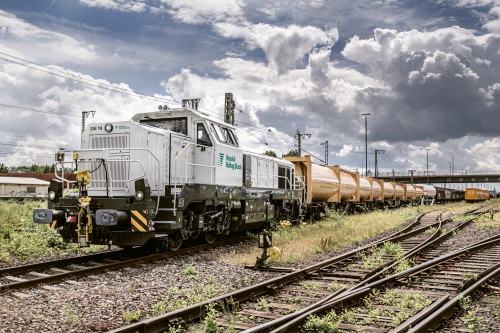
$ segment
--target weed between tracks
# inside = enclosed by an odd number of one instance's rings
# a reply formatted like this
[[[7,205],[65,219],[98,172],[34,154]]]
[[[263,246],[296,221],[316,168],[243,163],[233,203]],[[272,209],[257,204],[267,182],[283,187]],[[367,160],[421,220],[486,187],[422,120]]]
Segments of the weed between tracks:
[[[319,253],[345,246],[355,244],[360,245],[365,240],[375,235],[399,226],[414,219],[419,213],[431,210],[436,208],[429,206],[420,206],[416,207],[407,207],[396,210],[380,210],[361,214],[351,215],[335,212],[330,212],[329,216],[313,224],[302,224],[297,226],[281,225],[277,226],[277,231],[273,231],[273,245],[278,247],[282,252],[281,258],[268,260],[270,263],[277,262],[283,262],[290,263],[315,253]],[[232,253],[226,259],[230,262],[237,264],[254,264],[256,256],[260,256],[261,250],[253,248],[244,253]]]
[[[42,208],[46,207],[46,203],[34,201],[21,203],[6,201],[0,201],[0,262],[8,262],[18,260],[23,260],[48,256],[82,252],[86,253],[93,252],[100,252],[108,247],[94,246],[87,248],[80,249],[77,244],[64,243],[58,233],[47,225],[34,224],[32,221],[33,210],[37,208]]]
[[[425,307],[431,304],[429,298],[415,291],[399,292],[389,290],[383,293],[377,290],[373,290],[369,296],[365,297],[362,304],[358,307],[342,311],[332,311],[325,316],[321,317],[313,315],[309,317],[303,327],[308,332],[318,333],[325,332],[345,332],[342,328],[342,324],[365,325],[375,325],[396,327]]]

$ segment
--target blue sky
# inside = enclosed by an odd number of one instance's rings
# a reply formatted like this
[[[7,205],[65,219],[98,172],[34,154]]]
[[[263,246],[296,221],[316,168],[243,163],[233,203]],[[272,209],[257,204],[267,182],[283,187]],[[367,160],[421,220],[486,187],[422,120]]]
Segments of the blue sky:
[[[361,113],[369,112],[369,151],[383,148],[395,164],[383,160],[381,166],[384,171],[424,170],[426,149],[430,148],[430,168],[444,172],[455,153],[455,170],[500,170],[499,108],[500,88],[500,0],[383,1],[343,1],[323,0],[305,1],[183,0],[43,0],[37,1],[3,0],[0,5],[0,51],[5,59],[0,61],[0,103],[71,114],[57,117],[37,112],[0,107],[5,121],[1,124],[0,149],[0,162],[13,165],[50,162],[55,146],[73,147],[78,144],[80,110],[95,109],[100,120],[128,119],[135,113],[155,109],[158,101],[139,98],[100,88],[104,84],[175,100],[201,97],[203,108],[222,114],[224,92],[233,92],[239,110],[236,119],[242,129],[237,132],[248,149],[260,152],[271,149],[284,153],[294,148],[296,129],[312,134],[312,139],[304,141],[304,147],[319,157],[323,157],[323,147],[318,144],[327,140],[332,145],[329,162],[351,169],[360,168],[364,147],[364,125]],[[12,63],[11,55],[47,67],[36,69]],[[91,85],[47,73],[80,77]]]

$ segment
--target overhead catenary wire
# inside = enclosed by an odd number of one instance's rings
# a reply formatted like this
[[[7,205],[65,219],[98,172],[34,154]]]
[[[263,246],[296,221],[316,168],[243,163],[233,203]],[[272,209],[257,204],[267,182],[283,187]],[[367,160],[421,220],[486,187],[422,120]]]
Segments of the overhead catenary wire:
[[[178,104],[180,105],[182,103],[169,98],[160,97],[144,93],[138,92],[132,89],[127,89],[118,87],[111,84],[106,83],[97,81],[98,80],[84,78],[78,75],[48,67],[14,56],[8,54],[0,51],[0,54],[7,56],[26,63],[26,64],[14,61],[14,60],[3,57],[0,57],[0,59],[25,67],[34,69],[42,72],[85,84],[120,93],[152,100],[160,101]],[[29,66],[28,64],[36,66],[36,67]],[[91,83],[93,82],[97,84]]]
[[[406,168],[402,166],[395,162],[395,161],[385,154],[384,153],[385,157],[386,157],[390,160],[397,166],[401,168],[406,170]]]
[[[394,164],[389,160],[386,158],[384,154],[380,154],[379,156],[383,158],[389,165],[398,169],[406,170],[405,168],[401,167],[396,164]]]

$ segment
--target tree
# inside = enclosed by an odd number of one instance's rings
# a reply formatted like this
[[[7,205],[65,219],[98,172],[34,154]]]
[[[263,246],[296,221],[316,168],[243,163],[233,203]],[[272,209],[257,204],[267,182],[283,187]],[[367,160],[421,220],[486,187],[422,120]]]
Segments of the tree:
[[[0,165],[0,173],[8,173],[9,169],[9,168],[2,163]]]
[[[300,157],[299,151],[297,150],[292,150],[288,152],[288,153],[282,156],[287,157],[285,156],[293,157]]]
[[[266,150],[264,153],[264,155],[270,156],[273,157],[277,157],[276,153],[274,151],[270,150]]]

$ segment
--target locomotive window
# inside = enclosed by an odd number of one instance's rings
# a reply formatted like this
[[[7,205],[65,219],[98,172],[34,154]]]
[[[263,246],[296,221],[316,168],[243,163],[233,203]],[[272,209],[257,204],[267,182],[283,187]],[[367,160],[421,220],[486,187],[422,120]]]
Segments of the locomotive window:
[[[233,139],[236,146],[239,146],[238,141],[235,134],[233,130],[228,130],[230,134]]]
[[[238,143],[234,134],[231,130],[223,126],[216,124],[212,124],[212,127],[215,134],[218,140],[222,143],[224,143],[238,147]]]
[[[221,126],[221,130],[224,136],[227,143],[231,145],[235,145],[235,143],[228,129],[224,127]]]
[[[177,118],[159,119],[144,121],[146,120],[141,120],[140,123],[143,124],[160,128],[174,132],[183,134],[187,136],[187,117]]]
[[[205,146],[212,146],[212,143],[204,125],[202,123],[198,123],[197,126],[197,144]]]
[[[212,128],[219,142],[225,143],[224,137],[218,125],[212,124]]]

